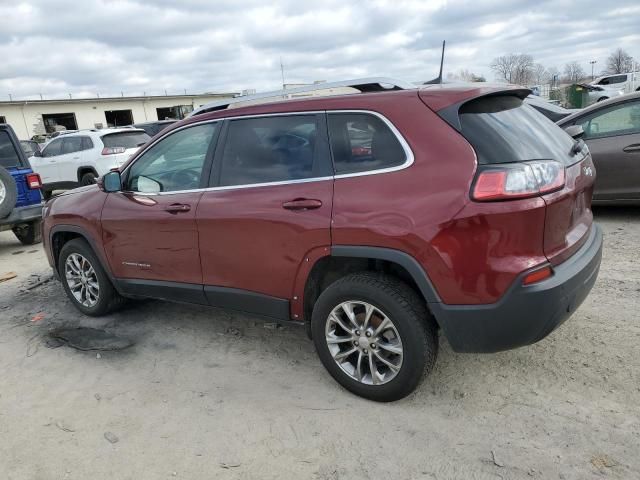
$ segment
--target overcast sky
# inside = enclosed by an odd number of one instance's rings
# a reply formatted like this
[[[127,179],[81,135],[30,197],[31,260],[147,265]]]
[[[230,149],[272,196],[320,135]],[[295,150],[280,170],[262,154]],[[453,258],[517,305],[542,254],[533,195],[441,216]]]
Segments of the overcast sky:
[[[489,65],[494,57],[510,52],[529,53],[538,62],[561,69],[566,62],[576,60],[590,73],[589,60],[597,60],[596,73],[606,66],[607,53],[620,46],[640,61],[640,1],[484,0],[468,1],[420,0],[416,1],[274,0],[128,0],[124,1],[58,0],[0,0],[0,99],[7,99],[10,93],[14,98],[56,98],[72,93],[74,97],[118,94],[151,94],[216,91],[237,91],[248,88],[267,90],[281,88],[280,57],[284,64],[286,83],[371,76],[392,76],[414,81],[437,77],[441,40],[446,39],[445,73],[465,68],[493,79]]]

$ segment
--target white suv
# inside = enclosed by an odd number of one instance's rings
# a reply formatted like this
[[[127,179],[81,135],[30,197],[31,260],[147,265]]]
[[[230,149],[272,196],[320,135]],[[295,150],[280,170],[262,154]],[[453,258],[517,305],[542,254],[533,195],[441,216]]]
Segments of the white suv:
[[[43,183],[42,192],[47,199],[53,190],[60,189],[74,188],[80,185],[87,185],[95,183],[96,178],[120,166],[143,145],[151,138],[143,129],[125,128],[115,129],[87,130],[62,135],[50,141],[44,148],[40,155],[28,158],[34,171],[40,174]]]

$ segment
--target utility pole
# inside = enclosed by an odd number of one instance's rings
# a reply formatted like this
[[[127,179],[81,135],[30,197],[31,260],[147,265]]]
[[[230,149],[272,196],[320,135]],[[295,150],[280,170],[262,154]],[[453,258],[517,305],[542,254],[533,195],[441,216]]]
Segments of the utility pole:
[[[589,62],[591,65],[591,76],[592,82],[594,79],[594,66],[597,62],[597,60],[592,60]]]
[[[10,93],[8,94],[10,101],[14,101],[12,99],[12,94]]]

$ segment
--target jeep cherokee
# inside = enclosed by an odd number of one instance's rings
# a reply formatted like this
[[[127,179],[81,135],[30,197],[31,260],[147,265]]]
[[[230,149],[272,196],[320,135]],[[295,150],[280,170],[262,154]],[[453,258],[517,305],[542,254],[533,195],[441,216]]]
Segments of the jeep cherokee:
[[[523,101],[530,91],[514,87],[469,86],[385,87],[374,82],[352,82],[360,93],[245,105],[205,105],[154,138],[119,170],[107,174],[95,185],[79,188],[48,201],[44,213],[46,252],[72,303],[86,315],[104,315],[128,298],[145,297],[223,307],[306,326],[324,366],[339,383],[356,394],[378,401],[393,401],[411,393],[436,360],[439,330],[457,352],[495,352],[538,342],[567,319],[583,301],[596,280],[601,258],[602,232],[592,220],[591,201],[595,173],[589,150]]]

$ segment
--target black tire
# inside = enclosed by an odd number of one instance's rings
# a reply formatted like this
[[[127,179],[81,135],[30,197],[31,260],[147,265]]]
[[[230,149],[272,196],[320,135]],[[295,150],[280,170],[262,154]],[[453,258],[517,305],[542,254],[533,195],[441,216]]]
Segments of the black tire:
[[[83,174],[80,182],[82,186],[91,185],[96,183],[96,175],[92,172],[88,172],[84,174]]]
[[[15,181],[11,174],[4,168],[0,166],[0,189],[4,194],[2,199],[0,199],[0,219],[8,216],[13,210],[16,204],[17,196],[17,189]]]
[[[322,363],[335,380],[352,393],[375,401],[386,402],[398,400],[410,394],[417,386],[425,373],[429,374],[435,363],[438,350],[437,327],[420,296],[406,284],[393,277],[366,272],[346,276],[335,282],[323,291],[314,306],[311,323],[314,344]],[[402,343],[403,357],[401,366],[395,377],[385,383],[377,385],[370,385],[360,382],[343,371],[333,358],[326,341],[325,328],[329,315],[336,306],[351,300],[366,302],[383,311],[392,321],[398,332]]]
[[[52,197],[52,193],[54,193],[50,190],[43,190],[41,191],[44,201],[48,200]]]
[[[109,313],[120,307],[126,300],[118,294],[109,279],[100,262],[90,246],[84,239],[77,238],[65,243],[61,250],[58,262],[58,269],[63,286],[67,295],[77,309],[86,315],[91,316],[101,316]],[[93,268],[95,272],[99,289],[97,303],[92,306],[86,306],[81,304],[73,295],[66,277],[65,266],[68,257],[73,254],[78,254],[85,258]]]
[[[40,219],[26,224],[22,224],[12,228],[14,234],[20,242],[24,245],[31,245],[42,242],[42,225]]]

